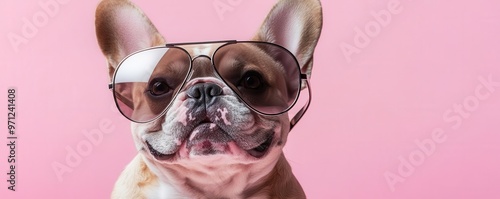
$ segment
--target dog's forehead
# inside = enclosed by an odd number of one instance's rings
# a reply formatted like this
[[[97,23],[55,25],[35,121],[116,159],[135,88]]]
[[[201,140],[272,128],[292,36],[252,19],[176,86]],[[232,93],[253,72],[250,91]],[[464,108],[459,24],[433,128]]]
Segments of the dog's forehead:
[[[220,45],[221,44],[200,44],[196,45],[190,45],[182,46],[191,56],[193,58],[202,55],[211,56],[214,52]]]

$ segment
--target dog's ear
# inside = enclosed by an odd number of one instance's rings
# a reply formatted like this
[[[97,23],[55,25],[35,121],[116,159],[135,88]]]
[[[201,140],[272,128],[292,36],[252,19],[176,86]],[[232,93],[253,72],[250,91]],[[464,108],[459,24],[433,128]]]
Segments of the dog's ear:
[[[127,0],[102,0],[97,8],[95,19],[96,34],[100,48],[107,59],[109,68],[109,74],[111,79],[115,69],[121,60],[130,53],[146,48],[166,43],[164,39],[144,13],[136,6]]]
[[[296,57],[300,65],[302,72],[307,74],[309,77],[311,74],[314,49],[315,48],[321,32],[322,26],[322,9],[319,0],[280,0],[273,8],[268,15],[254,39],[258,41],[264,41],[278,44],[290,50]]]

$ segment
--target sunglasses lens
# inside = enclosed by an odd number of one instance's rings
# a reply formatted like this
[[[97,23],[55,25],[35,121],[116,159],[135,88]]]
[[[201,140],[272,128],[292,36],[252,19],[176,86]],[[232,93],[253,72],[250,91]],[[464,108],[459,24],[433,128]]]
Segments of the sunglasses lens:
[[[298,96],[300,88],[300,70],[297,61],[291,52],[280,46],[271,43],[251,42],[239,42],[224,45],[217,50],[213,56],[213,62],[217,72],[227,84],[247,105],[264,114],[279,114],[289,110],[295,102]]]
[[[136,122],[147,122],[157,118],[169,106],[177,91],[181,88],[190,68],[190,59],[189,54],[180,48],[173,47],[171,48],[154,48],[138,52],[129,56],[122,61],[118,67],[114,77],[113,84],[114,97],[117,105],[122,114],[129,119]]]

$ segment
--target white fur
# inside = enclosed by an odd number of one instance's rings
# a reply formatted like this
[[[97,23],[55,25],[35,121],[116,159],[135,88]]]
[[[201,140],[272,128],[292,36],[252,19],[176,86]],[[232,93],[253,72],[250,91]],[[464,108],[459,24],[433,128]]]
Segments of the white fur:
[[[205,55],[210,56],[210,54],[212,51],[212,46],[214,45],[209,44],[205,44],[203,45],[198,45],[192,48],[192,56],[195,57],[201,55]]]

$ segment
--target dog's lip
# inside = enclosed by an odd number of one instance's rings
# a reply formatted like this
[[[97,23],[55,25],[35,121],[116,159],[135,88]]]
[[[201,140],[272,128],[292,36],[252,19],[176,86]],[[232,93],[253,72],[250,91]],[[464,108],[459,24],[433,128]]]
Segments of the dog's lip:
[[[262,157],[268,152],[271,145],[273,141],[274,137],[272,133],[270,133],[266,139],[261,144],[256,147],[246,151],[248,154],[256,158],[260,158]]]
[[[160,152],[153,148],[149,142],[147,141],[146,140],[146,144],[151,155],[153,155],[156,159],[161,160],[168,160],[174,157],[175,156],[175,152],[174,154],[164,154]]]

